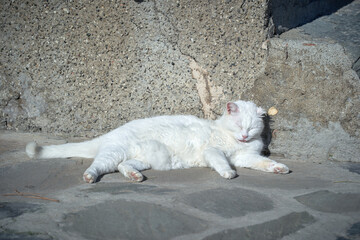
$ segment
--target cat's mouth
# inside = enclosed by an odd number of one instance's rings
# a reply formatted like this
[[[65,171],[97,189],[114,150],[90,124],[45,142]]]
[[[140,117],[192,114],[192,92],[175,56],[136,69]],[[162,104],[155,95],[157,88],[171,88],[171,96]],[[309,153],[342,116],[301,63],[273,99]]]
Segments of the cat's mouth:
[[[243,142],[247,142],[247,140],[243,139],[242,140],[238,139],[238,141]]]

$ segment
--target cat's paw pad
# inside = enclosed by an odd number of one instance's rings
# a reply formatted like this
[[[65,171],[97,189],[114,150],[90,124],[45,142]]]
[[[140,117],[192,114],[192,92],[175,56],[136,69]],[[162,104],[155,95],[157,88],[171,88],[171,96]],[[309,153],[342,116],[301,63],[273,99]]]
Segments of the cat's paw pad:
[[[289,168],[285,165],[280,163],[276,163],[274,164],[270,167],[271,171],[272,172],[276,174],[285,174],[289,173]]]
[[[235,176],[236,178],[237,173],[236,175],[236,171],[232,170],[228,170],[230,171],[225,171],[220,174],[223,178],[230,179],[234,178]]]
[[[83,178],[86,183],[94,183],[96,179],[94,176],[89,173],[84,172],[86,173],[83,174]]]
[[[136,181],[139,182],[143,181],[143,176],[140,172],[136,172],[132,171],[134,172],[129,172],[127,175],[127,177],[131,179],[132,181]]]

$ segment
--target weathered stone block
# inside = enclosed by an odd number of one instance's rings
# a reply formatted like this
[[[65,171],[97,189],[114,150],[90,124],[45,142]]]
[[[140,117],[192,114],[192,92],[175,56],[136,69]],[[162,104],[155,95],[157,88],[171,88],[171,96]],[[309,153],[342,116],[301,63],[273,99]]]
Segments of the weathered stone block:
[[[360,121],[359,111],[360,107],[360,82],[358,76],[351,68],[351,62],[346,55],[341,45],[317,42],[309,42],[301,40],[285,40],[276,38],[264,43],[264,48],[267,52],[267,61],[263,74],[254,82],[254,87],[242,96],[252,99],[268,108],[274,106],[280,111],[273,118],[274,122],[273,127],[275,129],[273,143],[270,148],[275,152],[281,153],[289,157],[307,160],[316,160],[360,161],[359,137]]]

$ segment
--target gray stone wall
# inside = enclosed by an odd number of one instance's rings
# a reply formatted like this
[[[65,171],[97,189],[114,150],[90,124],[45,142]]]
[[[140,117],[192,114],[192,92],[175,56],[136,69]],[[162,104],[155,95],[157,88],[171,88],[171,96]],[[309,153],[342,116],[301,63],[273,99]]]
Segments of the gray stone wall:
[[[0,128],[24,131],[41,131],[57,135],[91,137],[105,133],[130,120],[164,114],[191,114],[201,117],[213,119],[222,114],[226,101],[239,99],[252,100],[265,108],[276,107],[280,112],[273,117],[273,141],[269,149],[275,154],[280,154],[292,159],[304,161],[359,161],[360,91],[358,75],[352,70],[353,60],[349,60],[349,54],[337,43],[304,37],[283,39],[275,38],[265,40],[274,34],[283,21],[293,23],[297,21],[302,10],[314,5],[323,6],[325,1],[308,1],[299,6],[296,1],[290,1],[288,10],[280,11],[285,5],[277,1],[262,1],[239,0],[209,1],[172,0],[166,1],[42,1],[3,1],[1,5],[0,64]],[[349,6],[347,12],[351,11],[357,8]],[[339,6],[330,11],[337,13]],[[360,5],[358,0],[351,4]],[[300,14],[288,14],[293,11]],[[279,4],[277,11],[273,10]]]

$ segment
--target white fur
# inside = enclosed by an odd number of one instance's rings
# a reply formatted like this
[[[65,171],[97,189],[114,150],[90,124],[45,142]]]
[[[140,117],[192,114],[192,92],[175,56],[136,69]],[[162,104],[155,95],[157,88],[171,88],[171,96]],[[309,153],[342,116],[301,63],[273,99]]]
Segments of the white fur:
[[[288,173],[289,169],[284,165],[271,160],[260,155],[263,145],[260,135],[263,129],[263,122],[260,116],[265,112],[251,102],[238,101],[227,104],[227,108],[222,117],[215,121],[200,119],[193,116],[162,116],[132,121],[96,139],[80,143],[70,143],[62,145],[55,145],[40,147],[33,143],[27,144],[26,151],[29,157],[46,158],[56,158],[77,157],[94,158],[94,163],[84,172],[84,180],[91,183],[96,181],[97,177],[103,174],[118,170],[125,176],[135,181],[142,181],[144,176],[139,172],[148,169],[165,170],[195,167],[210,167],[214,169],[223,177],[229,179],[235,177],[236,173],[230,166],[251,168],[267,172]]]

